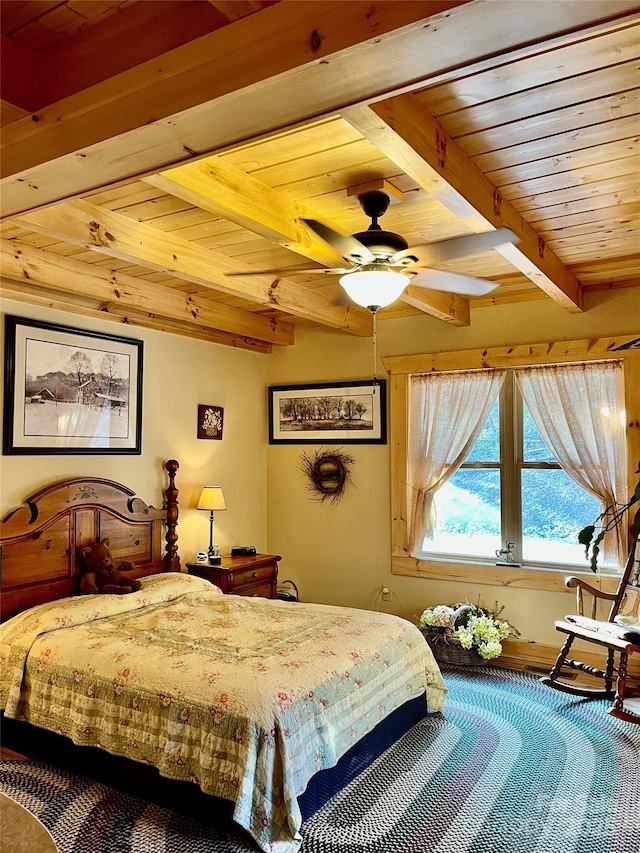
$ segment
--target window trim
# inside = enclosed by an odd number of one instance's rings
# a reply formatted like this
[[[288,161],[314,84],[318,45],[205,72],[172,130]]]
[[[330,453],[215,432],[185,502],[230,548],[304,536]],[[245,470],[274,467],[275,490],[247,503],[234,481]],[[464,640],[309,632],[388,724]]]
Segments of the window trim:
[[[615,348],[626,342],[627,336],[525,344],[459,351],[451,351],[384,358],[383,362],[390,377],[391,493],[391,513],[392,573],[427,578],[564,591],[564,579],[567,569],[539,569],[531,566],[512,568],[463,561],[420,560],[410,556],[408,549],[406,492],[405,476],[396,476],[396,472],[406,472],[409,382],[411,374],[475,369],[553,364],[614,358],[621,361],[624,375],[626,426],[626,448],[629,495],[637,482],[636,469],[640,456],[640,350],[622,350],[614,352]],[[588,569],[582,574],[593,584],[604,583],[603,589],[616,588],[616,575],[600,574],[596,577]]]

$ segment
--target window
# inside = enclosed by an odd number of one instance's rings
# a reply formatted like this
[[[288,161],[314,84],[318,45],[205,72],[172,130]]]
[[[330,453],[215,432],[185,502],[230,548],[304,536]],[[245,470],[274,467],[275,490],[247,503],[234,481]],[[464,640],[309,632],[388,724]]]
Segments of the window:
[[[577,559],[561,554],[563,538],[560,524],[554,525],[555,558],[548,561],[549,571],[539,571],[548,562],[539,552],[551,548],[545,522],[555,505],[547,499],[549,491],[571,505],[573,500],[562,492],[575,488],[575,503],[584,502],[579,510],[581,527],[594,517],[591,493],[605,487],[596,483],[580,486],[559,467],[555,454],[549,455],[550,441],[546,429],[554,429],[553,422],[540,431],[526,405],[522,403],[519,382],[507,375],[497,403],[494,395],[480,429],[461,455],[463,464],[453,470],[450,483],[460,491],[440,489],[434,530],[438,537],[448,532],[443,520],[455,534],[455,548],[445,542],[439,550],[431,543],[429,552],[422,550],[425,535],[412,527],[412,504],[415,498],[408,476],[408,459],[414,451],[409,438],[413,379],[418,375],[453,374],[490,369],[519,375],[522,383],[523,368],[611,360],[613,349],[622,379],[626,425],[622,432],[622,459],[617,462],[618,492],[626,497],[635,486],[635,473],[640,457],[640,352],[620,345],[626,343],[625,338],[596,338],[581,340],[503,346],[464,351],[449,351],[384,358],[384,363],[390,377],[391,469],[391,536],[393,573],[412,577],[477,582],[480,564],[482,583],[564,591],[564,567],[571,563],[573,572],[582,572],[590,579],[589,567],[582,552]],[[525,571],[497,565],[495,551],[516,540]],[[460,535],[461,525],[470,528],[470,513],[475,524],[466,543]],[[589,463],[577,478],[598,467]],[[532,499],[536,493],[546,499],[546,506]],[[619,553],[626,553],[629,543],[620,541]],[[476,547],[482,536],[490,537],[482,547]],[[626,468],[627,482],[619,473]],[[535,567],[537,572],[527,572],[526,567]],[[472,513],[462,499],[470,501]],[[511,424],[503,422],[510,413]],[[531,409],[539,408],[534,398]],[[626,531],[621,531],[621,540],[626,538]],[[513,529],[521,531],[519,540]]]
[[[432,538],[425,537],[420,555],[426,557],[458,556],[495,562],[497,558],[541,565],[564,564],[582,564],[585,550],[577,542],[577,532],[599,513],[600,502],[565,473],[542,437],[517,387],[513,371],[508,371],[500,395],[492,407],[488,419],[465,461],[435,495],[435,521]],[[499,552],[507,550],[508,543],[512,543],[509,555]]]

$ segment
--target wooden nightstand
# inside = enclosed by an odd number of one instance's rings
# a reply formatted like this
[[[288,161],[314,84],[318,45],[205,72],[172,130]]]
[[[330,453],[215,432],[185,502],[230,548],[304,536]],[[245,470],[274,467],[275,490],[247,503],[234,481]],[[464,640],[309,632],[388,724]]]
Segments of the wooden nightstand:
[[[282,557],[277,555],[258,554],[254,556],[231,557],[227,556],[223,557],[220,565],[211,565],[204,563],[186,562],[188,572],[208,580],[216,585],[225,593],[247,596],[257,596],[275,599],[278,569],[278,562]]]

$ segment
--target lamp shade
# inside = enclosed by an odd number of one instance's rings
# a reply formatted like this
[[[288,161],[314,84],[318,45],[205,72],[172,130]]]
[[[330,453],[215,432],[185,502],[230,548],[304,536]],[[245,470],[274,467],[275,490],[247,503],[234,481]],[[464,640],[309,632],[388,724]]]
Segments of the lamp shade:
[[[204,486],[197,507],[198,510],[216,511],[227,510],[222,488],[218,486]]]
[[[382,308],[394,302],[402,293],[409,283],[409,277],[401,272],[383,268],[374,264],[370,264],[342,276],[339,281],[353,302],[365,308]]]

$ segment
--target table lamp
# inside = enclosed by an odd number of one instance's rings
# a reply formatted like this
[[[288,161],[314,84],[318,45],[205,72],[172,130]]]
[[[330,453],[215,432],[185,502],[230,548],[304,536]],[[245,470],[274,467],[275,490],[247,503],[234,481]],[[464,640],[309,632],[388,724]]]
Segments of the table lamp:
[[[210,511],[210,542],[208,552],[209,563],[213,564],[221,562],[221,556],[215,553],[213,533],[214,525],[214,511],[227,510],[222,488],[218,486],[204,486],[196,509]]]

